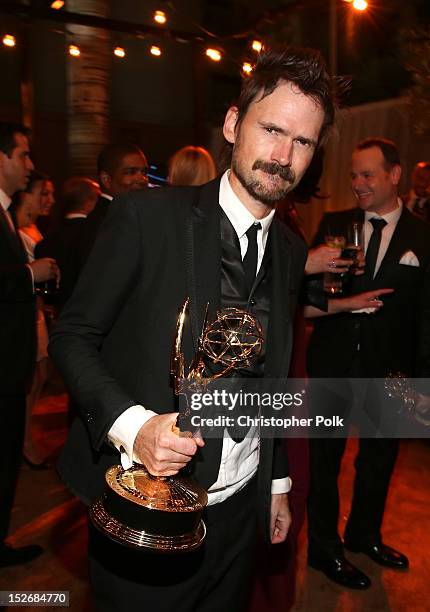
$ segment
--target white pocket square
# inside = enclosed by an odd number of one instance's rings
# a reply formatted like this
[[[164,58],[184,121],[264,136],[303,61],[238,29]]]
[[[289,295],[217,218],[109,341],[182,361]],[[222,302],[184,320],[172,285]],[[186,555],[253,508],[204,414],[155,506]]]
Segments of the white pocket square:
[[[413,252],[409,250],[403,254],[399,262],[399,264],[412,266],[415,267],[419,267],[419,261],[417,257]]]

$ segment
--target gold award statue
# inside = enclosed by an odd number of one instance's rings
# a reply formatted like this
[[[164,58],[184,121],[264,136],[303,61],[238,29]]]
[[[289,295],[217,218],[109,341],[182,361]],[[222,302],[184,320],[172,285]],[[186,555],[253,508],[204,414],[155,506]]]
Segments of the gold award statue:
[[[152,476],[143,465],[135,463],[130,469],[124,470],[121,465],[112,466],[106,473],[104,494],[90,507],[90,517],[94,525],[110,539],[129,547],[167,553],[186,552],[198,548],[204,540],[206,529],[201,516],[208,500],[207,493],[194,479],[180,475],[165,477]],[[228,374],[236,368],[248,365],[260,354],[263,343],[263,333],[259,321],[248,312],[234,308],[227,308],[218,313],[213,323],[207,324],[207,312],[199,339],[196,353],[189,367],[189,373],[185,375],[184,357],[181,349],[184,324],[189,301],[187,298],[180,311],[177,322],[172,354],[171,371],[175,393],[179,395],[184,392],[185,387],[191,385],[193,389],[202,389],[212,381]],[[222,371],[212,376],[205,376],[207,361],[223,366]],[[191,432],[183,432],[174,425],[173,432],[179,435],[191,436]]]

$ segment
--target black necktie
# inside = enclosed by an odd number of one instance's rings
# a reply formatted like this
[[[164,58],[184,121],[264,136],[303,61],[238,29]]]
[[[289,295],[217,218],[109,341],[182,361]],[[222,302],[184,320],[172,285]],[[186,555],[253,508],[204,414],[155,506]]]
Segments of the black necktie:
[[[253,223],[246,232],[248,240],[248,247],[245,256],[243,260],[243,264],[245,275],[249,289],[251,289],[253,285],[256,276],[258,255],[257,238],[257,233],[261,228],[261,223]]]
[[[374,229],[369,241],[368,246],[366,253],[365,259],[366,265],[366,277],[368,281],[373,280],[374,276],[375,268],[379,250],[381,240],[382,230],[387,223],[384,219],[373,218],[369,220],[372,225]]]

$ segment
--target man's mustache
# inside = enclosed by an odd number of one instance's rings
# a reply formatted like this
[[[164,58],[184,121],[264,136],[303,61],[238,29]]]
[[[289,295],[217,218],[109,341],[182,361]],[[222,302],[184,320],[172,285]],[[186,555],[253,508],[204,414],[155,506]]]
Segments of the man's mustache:
[[[293,170],[288,166],[282,166],[275,162],[265,162],[261,160],[256,160],[253,165],[252,169],[255,170],[259,169],[269,174],[274,175],[279,175],[282,179],[291,183],[295,183],[295,174]]]

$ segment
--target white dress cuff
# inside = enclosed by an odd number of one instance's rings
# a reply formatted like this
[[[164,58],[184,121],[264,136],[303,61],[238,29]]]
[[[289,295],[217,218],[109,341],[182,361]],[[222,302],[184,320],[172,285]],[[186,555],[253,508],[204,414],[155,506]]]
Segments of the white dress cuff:
[[[121,457],[121,464],[124,469],[129,469],[137,459],[133,454],[133,448],[136,437],[141,427],[151,418],[158,413],[146,409],[140,405],[135,405],[126,410],[115,420],[108,433],[108,437],[120,453]]]
[[[271,489],[271,494],[280,494],[287,493],[291,490],[292,486],[292,481],[290,477],[272,480]]]

